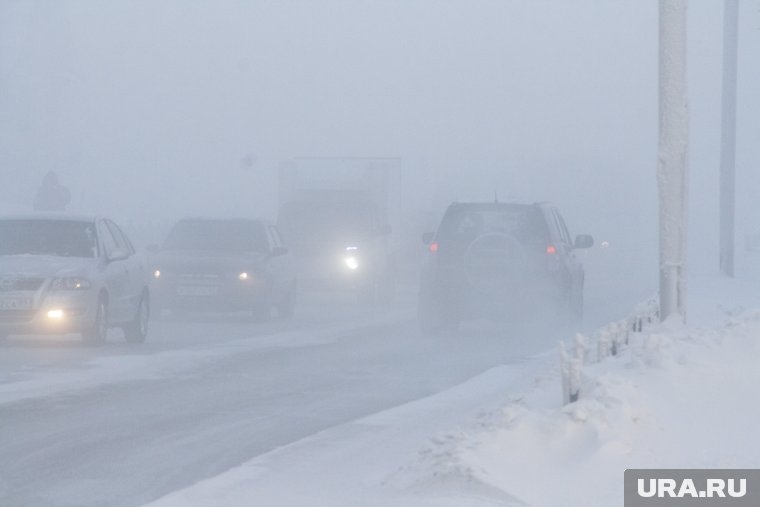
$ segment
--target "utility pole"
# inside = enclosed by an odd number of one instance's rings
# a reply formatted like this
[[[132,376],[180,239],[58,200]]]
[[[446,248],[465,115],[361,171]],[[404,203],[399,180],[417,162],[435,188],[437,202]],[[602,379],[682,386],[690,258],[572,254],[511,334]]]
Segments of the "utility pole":
[[[686,66],[687,0],[660,0],[659,9],[659,133],[657,178],[659,190],[660,260],[660,314],[662,321],[674,315],[685,321],[686,311],[686,268],[688,180],[687,176],[688,114],[686,88]]]
[[[739,7],[738,0],[724,0],[723,64],[722,101],[722,122],[720,172],[720,272],[732,278],[735,272],[734,266],[735,232],[735,174],[736,120],[737,66],[738,26],[738,13]]]

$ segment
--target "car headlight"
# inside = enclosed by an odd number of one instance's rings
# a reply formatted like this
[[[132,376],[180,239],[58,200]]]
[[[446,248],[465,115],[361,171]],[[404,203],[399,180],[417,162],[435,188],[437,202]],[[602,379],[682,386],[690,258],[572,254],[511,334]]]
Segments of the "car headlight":
[[[344,259],[344,262],[347,268],[353,271],[353,270],[357,270],[359,267],[359,263],[358,259],[354,256],[349,256]]]
[[[249,273],[247,272],[240,272],[238,275],[238,279],[242,281],[247,281],[250,277]]]
[[[52,284],[52,290],[85,290],[91,288],[91,283],[88,279],[79,277],[66,277],[64,278],[57,278],[53,279]]]
[[[161,276],[161,271],[157,269],[153,272],[153,275],[154,279],[159,279]]]
[[[349,270],[354,271],[358,269],[360,265],[359,259],[357,254],[359,249],[357,246],[346,246],[345,251],[344,264]]]

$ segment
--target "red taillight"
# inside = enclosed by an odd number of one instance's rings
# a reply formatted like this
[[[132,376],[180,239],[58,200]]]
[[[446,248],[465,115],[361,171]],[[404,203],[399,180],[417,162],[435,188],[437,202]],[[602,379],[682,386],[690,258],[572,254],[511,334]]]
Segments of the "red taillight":
[[[552,245],[548,245],[546,249],[546,253],[552,255],[556,253],[556,247]]]
[[[432,252],[437,252],[438,250],[438,243],[431,243],[429,246],[429,251]]]

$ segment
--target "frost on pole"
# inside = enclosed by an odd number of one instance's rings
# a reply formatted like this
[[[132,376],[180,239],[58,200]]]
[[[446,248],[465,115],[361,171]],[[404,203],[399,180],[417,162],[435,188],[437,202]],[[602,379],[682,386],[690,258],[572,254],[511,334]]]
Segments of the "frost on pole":
[[[686,22],[687,0],[660,0],[659,35],[659,128],[658,177],[660,212],[660,315],[663,320],[676,315],[684,320],[686,311],[685,298],[686,285],[687,195],[687,182],[688,113],[686,93]]]
[[[734,277],[734,261],[735,225],[734,221],[735,209],[735,173],[737,62],[738,28],[738,0],[725,0],[724,7],[723,62],[721,148],[720,171],[720,269],[723,274]]]

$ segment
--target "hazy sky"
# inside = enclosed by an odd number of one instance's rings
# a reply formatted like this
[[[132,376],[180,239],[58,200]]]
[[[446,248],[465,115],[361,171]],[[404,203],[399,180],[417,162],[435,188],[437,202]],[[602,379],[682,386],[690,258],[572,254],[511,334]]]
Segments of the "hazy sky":
[[[72,208],[140,222],[151,216],[170,219],[186,214],[274,214],[276,209],[276,167],[281,160],[304,155],[402,156],[406,199],[420,210],[440,209],[453,199],[491,199],[495,190],[504,199],[557,201],[574,231],[623,238],[653,254],[656,250],[657,4],[655,0],[534,1],[432,0],[382,1],[3,1],[0,5],[0,168],[3,208],[27,207],[43,173],[53,168],[73,192]],[[705,0],[690,5],[691,202],[694,263],[709,266],[717,255],[717,173],[719,152],[722,2]],[[745,231],[760,230],[755,203],[759,194],[760,70],[760,0],[741,0],[738,167],[740,240]],[[247,171],[240,168],[245,156],[254,162]]]

